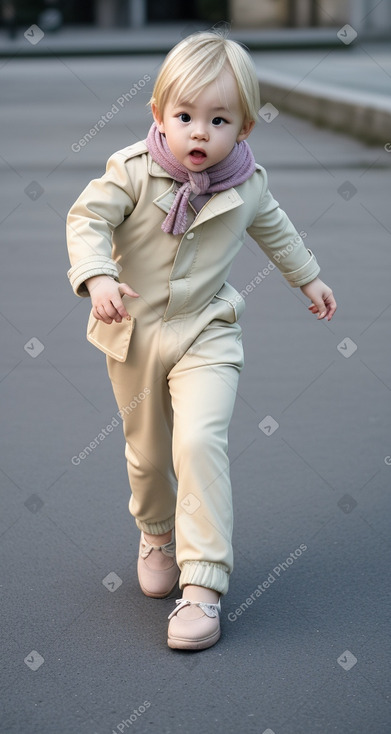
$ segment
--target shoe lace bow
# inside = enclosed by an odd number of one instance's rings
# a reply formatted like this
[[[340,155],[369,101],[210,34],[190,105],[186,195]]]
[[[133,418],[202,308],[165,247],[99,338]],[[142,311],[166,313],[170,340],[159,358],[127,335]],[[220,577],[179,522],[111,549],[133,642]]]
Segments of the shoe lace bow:
[[[175,557],[175,541],[171,540],[169,543],[159,546],[148,544],[144,537],[141,544],[140,556],[144,559],[148,557],[152,550],[156,550],[160,551],[165,555],[169,557]]]
[[[172,611],[168,617],[169,620],[180,611],[183,607],[190,605],[194,605],[200,607],[205,614],[209,617],[217,617],[221,609],[220,599],[217,603],[196,602],[185,599],[179,599],[175,602],[177,607]]]

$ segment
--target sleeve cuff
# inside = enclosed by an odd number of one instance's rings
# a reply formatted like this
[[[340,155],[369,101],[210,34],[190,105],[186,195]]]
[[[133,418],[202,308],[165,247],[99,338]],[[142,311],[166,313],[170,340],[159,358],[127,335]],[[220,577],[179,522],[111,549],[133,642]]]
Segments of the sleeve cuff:
[[[306,249],[310,255],[310,258],[304,265],[297,269],[288,273],[282,273],[292,287],[298,287],[306,284],[316,278],[320,271],[320,268],[314,255],[310,249]]]
[[[67,275],[73,290],[75,294],[82,297],[86,297],[90,295],[85,283],[88,278],[100,275],[107,275],[119,281],[119,269],[117,263],[110,258],[103,256],[97,256],[95,255],[81,260],[68,270]]]

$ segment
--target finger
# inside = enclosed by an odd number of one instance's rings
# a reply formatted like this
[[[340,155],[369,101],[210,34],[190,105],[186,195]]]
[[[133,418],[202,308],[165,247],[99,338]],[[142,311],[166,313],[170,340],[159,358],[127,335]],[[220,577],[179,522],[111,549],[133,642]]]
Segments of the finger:
[[[108,317],[112,319],[115,319],[118,314],[116,306],[114,304],[114,299],[103,303],[102,307]]]
[[[115,313],[114,317],[113,315],[113,320],[114,320],[118,323],[122,322],[123,318],[128,319],[130,318],[128,312],[124,308],[122,302],[120,302],[116,308]]]
[[[101,315],[102,320],[106,323],[111,324],[113,320],[117,322],[122,322],[122,317],[118,313],[117,308],[113,305],[112,301],[108,301],[104,305],[102,304],[99,308],[98,306],[98,311]]]
[[[102,318],[96,306],[94,306],[92,310],[93,315],[96,319],[101,320],[102,320]]]
[[[316,301],[315,306],[316,304],[316,310],[313,311],[313,313],[318,313],[317,319],[319,320],[324,318],[326,316],[327,312],[327,307],[323,299],[318,300],[320,301]]]
[[[123,318],[127,319],[129,318],[129,314],[125,307],[121,298],[120,297],[116,297],[112,299],[112,304],[116,311],[116,315],[115,319],[117,322],[122,321]]]
[[[336,310],[337,306],[337,305],[333,294],[331,290],[325,298],[325,302],[327,311],[327,320],[330,321]]]
[[[332,299],[332,301],[330,305],[329,304],[328,321],[330,321],[335,312],[337,308],[337,305],[335,299]]]
[[[121,298],[117,299],[113,299],[112,303],[116,307],[117,311],[120,316],[120,321],[123,318],[130,319],[129,314],[125,307]],[[119,295],[126,295],[130,297],[137,298],[139,297],[139,294],[132,289],[129,285],[125,283],[120,283],[118,289]]]
[[[327,313],[327,309],[326,305],[323,300],[320,300],[313,303],[308,307],[310,311],[314,314],[318,313],[318,319],[324,318],[324,317]]]
[[[111,324],[113,320],[113,318],[109,316],[106,312],[105,308],[101,305],[96,307],[95,308],[96,314],[96,318],[102,321],[107,324]]]
[[[123,295],[127,295],[131,297],[139,297],[139,294],[132,289],[128,284],[124,283],[120,283],[119,286],[119,292]]]
[[[320,306],[315,303],[312,303],[311,306],[308,306],[308,309],[314,314],[318,313],[319,315],[318,317],[319,319],[322,312],[324,316],[326,315],[326,311],[324,305],[323,306],[323,307]]]

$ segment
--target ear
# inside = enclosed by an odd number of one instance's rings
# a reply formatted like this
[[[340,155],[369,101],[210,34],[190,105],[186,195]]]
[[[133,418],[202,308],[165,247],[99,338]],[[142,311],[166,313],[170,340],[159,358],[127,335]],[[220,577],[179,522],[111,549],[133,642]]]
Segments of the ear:
[[[164,126],[162,117],[155,103],[151,103],[151,110],[157,127],[160,133],[164,134]]]
[[[250,120],[243,123],[243,126],[237,137],[236,142],[240,142],[246,139],[250,134],[255,125],[255,121],[254,120]]]

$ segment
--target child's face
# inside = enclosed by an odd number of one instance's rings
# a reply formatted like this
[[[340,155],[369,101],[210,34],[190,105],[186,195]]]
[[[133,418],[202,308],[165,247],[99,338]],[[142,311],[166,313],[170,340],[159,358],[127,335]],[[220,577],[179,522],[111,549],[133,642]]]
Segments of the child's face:
[[[252,121],[244,123],[237,83],[230,69],[225,67],[216,79],[204,88],[192,103],[183,99],[174,105],[168,98],[162,117],[154,104],[152,110],[155,121],[160,132],[165,134],[170,150],[180,163],[191,171],[201,171],[218,163],[230,153],[235,144],[247,138],[255,123]]]

